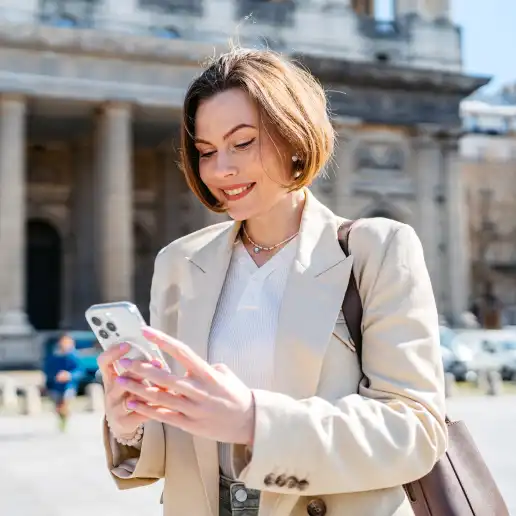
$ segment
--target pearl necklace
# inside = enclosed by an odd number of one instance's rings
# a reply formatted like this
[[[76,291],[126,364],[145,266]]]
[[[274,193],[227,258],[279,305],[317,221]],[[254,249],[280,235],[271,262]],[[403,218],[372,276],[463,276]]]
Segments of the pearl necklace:
[[[253,241],[248,234],[245,227],[245,224],[242,224],[242,228],[245,235],[248,240],[253,246],[253,251],[256,255],[262,251],[271,251],[287,243],[293,239],[297,236],[299,232],[297,232],[284,240],[270,247],[261,246]]]

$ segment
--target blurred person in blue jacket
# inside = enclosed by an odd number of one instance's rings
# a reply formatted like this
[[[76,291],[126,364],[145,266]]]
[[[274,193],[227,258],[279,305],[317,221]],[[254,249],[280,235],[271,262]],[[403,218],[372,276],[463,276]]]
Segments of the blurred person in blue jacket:
[[[77,387],[84,374],[75,346],[75,342],[71,336],[64,334],[55,339],[55,344],[52,349],[45,362],[44,371],[46,378],[46,384],[47,394],[55,405],[55,409],[59,420],[59,426],[62,431],[66,430],[68,420],[70,412],[70,402],[74,399],[77,394]]]

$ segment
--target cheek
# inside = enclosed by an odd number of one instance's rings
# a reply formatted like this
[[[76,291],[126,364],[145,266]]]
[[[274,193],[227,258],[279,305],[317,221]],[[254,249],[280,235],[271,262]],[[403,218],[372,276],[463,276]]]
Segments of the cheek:
[[[279,155],[277,150],[273,148],[272,152],[265,154],[264,152],[260,165],[262,169],[266,180],[271,183],[271,186],[281,188],[290,182],[292,173],[288,170],[289,164],[283,156]]]

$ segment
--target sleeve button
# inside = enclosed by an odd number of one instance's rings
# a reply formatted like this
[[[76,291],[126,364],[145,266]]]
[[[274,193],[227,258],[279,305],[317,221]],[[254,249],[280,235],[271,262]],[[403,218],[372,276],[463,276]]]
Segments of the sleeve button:
[[[304,480],[302,480],[298,482],[298,486],[299,490],[303,491],[308,487],[309,483],[308,481],[303,479]]]
[[[285,475],[284,474],[277,476],[276,482],[275,482],[278,487],[284,487],[287,482],[287,479]]]
[[[327,508],[325,502],[319,498],[311,500],[307,506],[307,514],[310,516],[326,516]]]
[[[294,476],[290,476],[286,481],[286,487],[290,489],[293,489],[299,487],[299,480]]]
[[[266,486],[270,486],[274,484],[275,482],[275,475],[271,473],[264,478],[264,481],[263,481]]]

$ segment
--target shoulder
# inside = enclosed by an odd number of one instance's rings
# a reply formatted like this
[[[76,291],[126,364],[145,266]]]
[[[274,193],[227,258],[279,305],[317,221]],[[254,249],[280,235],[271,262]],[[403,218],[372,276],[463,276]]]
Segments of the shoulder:
[[[420,241],[414,229],[407,224],[393,220],[384,218],[364,218],[355,222],[350,234],[350,245],[358,246],[366,249],[368,253],[375,253],[384,254],[390,246],[413,244]]]
[[[421,242],[414,229],[407,224],[383,218],[359,219],[352,227],[349,237],[349,243],[350,251],[354,258],[354,268],[360,277],[367,277],[374,278],[379,274],[380,270],[386,267],[396,271],[393,278],[403,270],[410,270],[412,274],[420,273],[426,269],[423,250]]]
[[[230,228],[235,223],[231,221],[224,222],[215,224],[201,229],[186,235],[173,241],[169,244],[160,250],[156,258],[155,268],[167,267],[178,262],[180,260],[191,255],[204,246],[215,239]]]

